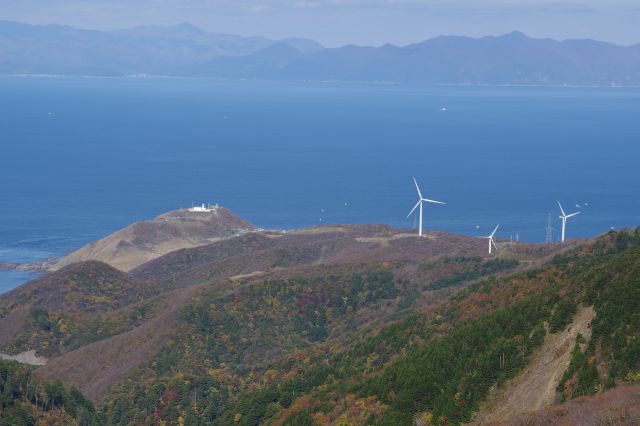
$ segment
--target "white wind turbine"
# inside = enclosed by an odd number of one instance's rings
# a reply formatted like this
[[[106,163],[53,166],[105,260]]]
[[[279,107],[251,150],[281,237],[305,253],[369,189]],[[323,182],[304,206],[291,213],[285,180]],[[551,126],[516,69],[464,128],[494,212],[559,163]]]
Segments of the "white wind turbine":
[[[581,213],[579,212],[567,215],[564,211],[559,201],[558,200],[558,204],[561,212],[561,216],[558,217],[562,220],[562,231],[561,242],[565,242],[565,232],[567,220],[569,218],[577,215]]]
[[[419,206],[419,236],[422,236],[423,232],[423,203],[425,202],[439,204],[446,204],[446,203],[429,199],[424,198],[421,193],[420,189],[416,180],[415,177],[413,179],[418,193],[419,199],[416,204],[410,212],[407,217],[410,217]]]
[[[492,246],[495,247],[496,250],[498,250],[498,248],[493,238],[498,229],[500,225],[498,224],[490,236],[482,237],[479,238],[489,239],[489,254],[493,253],[492,252]]]

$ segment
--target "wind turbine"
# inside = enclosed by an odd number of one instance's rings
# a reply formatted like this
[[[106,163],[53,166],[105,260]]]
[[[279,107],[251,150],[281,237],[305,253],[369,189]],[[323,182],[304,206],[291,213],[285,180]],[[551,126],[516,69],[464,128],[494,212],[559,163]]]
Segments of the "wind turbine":
[[[500,225],[498,224],[490,236],[482,237],[479,238],[489,239],[489,254],[493,253],[492,252],[492,244],[494,248],[495,247],[496,250],[498,250],[498,248],[493,238]]]
[[[561,216],[558,217],[562,220],[562,227],[561,242],[565,242],[565,232],[567,219],[577,215],[581,213],[579,212],[567,215],[564,211],[559,201],[558,200],[558,204],[561,212]]]
[[[422,236],[423,230],[423,202],[438,204],[446,204],[446,203],[429,199],[424,198],[421,193],[420,188],[414,176],[413,179],[416,187],[419,198],[418,202],[416,204],[410,212],[407,217],[410,217],[419,206],[419,236]]]

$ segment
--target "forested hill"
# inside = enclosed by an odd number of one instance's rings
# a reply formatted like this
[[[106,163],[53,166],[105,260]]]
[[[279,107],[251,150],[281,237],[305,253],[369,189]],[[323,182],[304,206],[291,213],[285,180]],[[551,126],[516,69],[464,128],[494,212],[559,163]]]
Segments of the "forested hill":
[[[470,421],[494,386],[504,386],[524,369],[548,337],[571,327],[574,315],[581,306],[592,306],[595,311],[590,340],[578,334],[571,357],[557,388],[556,402],[597,394],[611,388],[640,380],[640,231],[613,233],[558,255],[543,266],[520,273],[477,281],[435,305],[422,306],[416,303],[425,283],[397,280],[391,272],[382,270],[358,276],[268,281],[221,298],[206,292],[192,302],[182,314],[179,333],[147,364],[135,372],[127,383],[116,387],[107,400],[105,411],[121,424],[141,420],[140,413],[152,414],[157,419],[184,420],[189,424],[328,424],[457,424]],[[380,321],[360,329],[347,326],[336,338],[335,325],[367,305],[385,309],[394,298],[400,302]],[[628,408],[620,407],[621,412],[602,412],[615,417]],[[631,406],[640,407],[640,401],[631,398]],[[307,344],[297,340],[306,335]]]
[[[97,403],[96,415],[87,419],[87,424],[212,424],[229,425],[286,424],[297,425],[328,424],[445,425],[480,421],[493,411],[501,414],[490,421],[512,424],[546,422],[560,409],[576,424],[589,424],[581,414],[578,397],[591,398],[589,417],[619,424],[638,424],[640,408],[640,230],[612,232],[592,240],[571,242],[564,246],[498,243],[498,252],[488,256],[482,240],[431,232],[424,238],[382,226],[320,227],[286,235],[254,233],[162,256],[126,276],[99,262],[67,267],[52,280],[67,295],[65,304],[42,296],[43,280],[18,298],[0,298],[0,326],[13,325],[13,333],[0,333],[0,351],[16,353],[31,349],[50,360],[33,374],[44,384],[60,379],[67,387],[76,386]],[[515,403],[503,395],[518,395],[517,388],[532,366],[536,368],[551,353],[557,373],[540,386],[539,398],[523,398]],[[15,404],[32,404],[15,393],[3,415],[16,414]],[[543,409],[553,403],[566,403],[553,411]],[[90,289],[73,296],[85,285]]]
[[[66,425],[75,424],[80,425],[104,423],[106,419],[98,417],[93,403],[85,398],[77,389],[66,390],[60,381],[50,383],[42,382],[33,376],[30,368],[13,361],[0,361],[0,425],[23,426],[38,424],[47,425]]]

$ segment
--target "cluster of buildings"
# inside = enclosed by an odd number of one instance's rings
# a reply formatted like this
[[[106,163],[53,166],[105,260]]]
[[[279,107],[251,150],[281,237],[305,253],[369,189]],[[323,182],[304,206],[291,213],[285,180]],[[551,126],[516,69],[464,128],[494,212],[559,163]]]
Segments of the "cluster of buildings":
[[[213,205],[209,204],[205,206],[204,202],[201,206],[193,206],[188,210],[191,212],[212,212],[218,209],[219,205],[217,204]]]

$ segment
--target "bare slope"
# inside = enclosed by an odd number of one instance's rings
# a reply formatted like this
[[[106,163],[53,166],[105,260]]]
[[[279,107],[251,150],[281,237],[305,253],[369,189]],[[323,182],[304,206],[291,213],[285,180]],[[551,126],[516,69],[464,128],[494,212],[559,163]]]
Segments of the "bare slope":
[[[570,361],[571,351],[575,344],[577,333],[581,334],[588,340],[592,334],[589,325],[595,314],[593,307],[586,307],[579,310],[574,319],[573,323],[563,331],[553,334],[547,334],[543,345],[523,372],[503,388],[491,395],[486,406],[476,417],[472,424],[490,424],[508,419],[515,414],[519,414],[542,409],[555,403],[557,386]]]
[[[169,212],[149,221],[137,222],[102,239],[91,243],[70,254],[54,265],[52,269],[56,270],[72,263],[90,260],[95,260],[104,262],[123,271],[128,271],[153,259],[175,250],[200,246],[224,239],[229,238],[253,229],[253,225],[239,218],[229,210],[224,208],[218,208],[211,212],[191,212],[187,210],[181,210]]]

